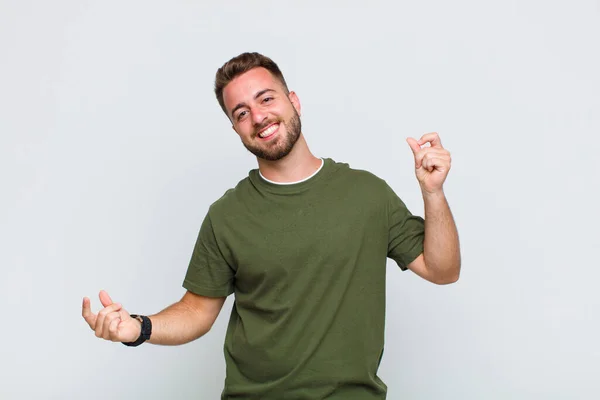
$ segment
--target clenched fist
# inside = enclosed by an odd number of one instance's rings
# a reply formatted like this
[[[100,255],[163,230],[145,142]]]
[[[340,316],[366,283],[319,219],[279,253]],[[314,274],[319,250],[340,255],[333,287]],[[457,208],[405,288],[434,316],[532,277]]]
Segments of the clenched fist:
[[[99,295],[100,301],[104,308],[96,314],[92,313],[90,306],[90,299],[84,296],[82,307],[82,315],[85,320],[98,338],[101,338],[115,342],[133,342],[139,338],[141,330],[141,323],[136,319],[132,318],[128,312],[118,303],[114,303],[106,291],[100,291]]]

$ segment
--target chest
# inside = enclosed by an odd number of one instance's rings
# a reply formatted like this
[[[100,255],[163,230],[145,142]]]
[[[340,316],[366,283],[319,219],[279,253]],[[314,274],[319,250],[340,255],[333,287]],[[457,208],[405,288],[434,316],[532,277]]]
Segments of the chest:
[[[236,288],[243,291],[255,291],[261,288],[272,291],[285,290],[292,284],[296,287],[303,287],[333,279],[346,269],[352,268],[363,259],[379,255],[385,259],[387,244],[387,219],[384,208],[378,201],[367,196],[353,196],[350,192],[329,196],[327,201],[321,201],[318,197],[300,202],[288,202],[285,198],[272,200],[250,206],[242,211],[228,217],[225,222],[228,234],[222,240],[236,272]]]

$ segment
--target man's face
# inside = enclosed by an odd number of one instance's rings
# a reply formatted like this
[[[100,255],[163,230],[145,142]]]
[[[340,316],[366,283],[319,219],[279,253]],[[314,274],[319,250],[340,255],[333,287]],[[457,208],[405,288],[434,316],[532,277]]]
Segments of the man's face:
[[[237,132],[246,148],[257,157],[265,160],[276,161],[288,155],[301,134],[300,109],[300,104],[294,92],[286,94],[282,84],[267,70],[263,68],[254,68],[231,81],[224,89],[223,97],[228,116],[233,124],[233,129]]]

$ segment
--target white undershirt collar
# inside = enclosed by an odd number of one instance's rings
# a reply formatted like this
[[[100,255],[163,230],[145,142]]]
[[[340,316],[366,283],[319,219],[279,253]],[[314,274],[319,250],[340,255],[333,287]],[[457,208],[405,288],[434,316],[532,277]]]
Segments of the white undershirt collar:
[[[307,177],[301,180],[293,182],[278,182],[272,181],[264,177],[259,170],[259,174],[261,178],[270,183],[278,185],[289,185],[301,183],[310,179],[316,175],[322,168],[324,164],[324,161],[322,157],[321,160],[322,161],[320,166],[314,173]]]

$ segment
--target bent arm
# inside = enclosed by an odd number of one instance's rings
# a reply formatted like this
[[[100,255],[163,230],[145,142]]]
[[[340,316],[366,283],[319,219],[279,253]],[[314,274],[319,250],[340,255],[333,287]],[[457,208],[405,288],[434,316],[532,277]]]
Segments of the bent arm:
[[[424,194],[425,224],[424,252],[407,267],[426,280],[438,284],[449,284],[457,281],[460,275],[461,259],[460,254],[458,232],[446,198],[443,193]]]
[[[179,345],[187,343],[197,339],[209,332],[217,317],[225,301],[226,297],[211,297],[201,296],[187,291],[181,300],[156,314],[148,316],[152,323],[152,334],[150,338],[149,343],[161,345]]]

